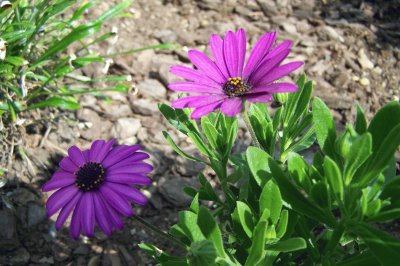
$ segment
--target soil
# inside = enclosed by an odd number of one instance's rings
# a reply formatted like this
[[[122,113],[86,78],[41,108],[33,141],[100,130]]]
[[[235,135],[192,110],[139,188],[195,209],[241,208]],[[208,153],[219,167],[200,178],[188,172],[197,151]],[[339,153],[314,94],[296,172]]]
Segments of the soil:
[[[107,73],[131,75],[137,92],[126,95],[112,93],[108,95],[112,102],[90,95],[81,96],[82,109],[74,113],[51,110],[43,110],[26,114],[23,126],[24,136],[19,143],[15,143],[14,151],[25,147],[26,156],[12,158],[12,164],[8,165],[7,184],[0,189],[1,202],[0,207],[0,265],[153,265],[154,261],[136,246],[141,241],[154,244],[175,254],[182,252],[170,246],[169,242],[153,235],[137,222],[127,218],[124,230],[116,233],[110,238],[99,232],[91,239],[82,237],[77,241],[72,240],[68,231],[68,223],[59,233],[54,229],[54,217],[46,218],[44,202],[49,195],[41,193],[40,186],[50,178],[60,160],[72,144],[87,148],[93,140],[117,137],[119,142],[124,144],[141,143],[152,156],[151,161],[156,170],[152,173],[153,185],[142,190],[150,197],[150,204],[143,208],[136,208],[136,213],[165,231],[177,221],[177,212],[189,204],[189,198],[182,195],[182,188],[189,185],[197,186],[195,175],[200,171],[211,174],[209,170],[179,157],[165,142],[161,130],[167,130],[178,144],[190,153],[195,153],[195,148],[185,137],[171,128],[157,110],[157,102],[169,103],[178,96],[165,88],[174,79],[167,71],[172,64],[189,64],[186,54],[188,49],[208,50],[209,35],[213,33],[223,34],[230,29],[245,28],[252,45],[265,31],[277,31],[279,40],[290,39],[294,41],[294,47],[289,59],[303,60],[306,64],[290,78],[296,79],[303,71],[314,81],[314,95],[320,97],[332,108],[339,129],[344,123],[353,121],[356,100],[365,109],[369,118],[383,105],[391,100],[399,101],[400,85],[400,23],[398,15],[400,11],[400,1],[326,0],[240,0],[201,0],[197,1],[185,0],[158,1],[154,0],[136,0],[128,10],[131,16],[109,21],[103,31],[109,31],[114,27],[118,28],[117,38],[96,48],[105,54],[161,43],[176,43],[178,48],[171,50],[148,50],[131,55],[114,58]],[[94,76],[102,73],[105,65],[97,65],[83,70],[80,74]],[[104,1],[87,17],[94,17],[117,1]],[[242,133],[236,148],[250,142],[248,135]],[[3,151],[13,145],[7,144]]]

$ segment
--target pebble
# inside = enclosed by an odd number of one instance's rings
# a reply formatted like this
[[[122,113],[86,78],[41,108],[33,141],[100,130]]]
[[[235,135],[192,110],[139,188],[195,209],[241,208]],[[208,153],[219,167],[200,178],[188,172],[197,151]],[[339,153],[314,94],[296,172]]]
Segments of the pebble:
[[[153,33],[153,35],[163,43],[174,43],[176,42],[178,37],[176,33],[174,31],[170,30],[160,30]]]
[[[114,125],[112,131],[114,135],[118,138],[122,140],[133,137],[136,135],[141,127],[141,124],[140,119],[125,117],[126,118],[122,118],[118,119]]]
[[[370,85],[370,80],[367,78],[361,78],[359,81],[362,86],[366,87]]]
[[[10,250],[15,248],[19,245],[19,241],[17,236],[16,221],[15,217],[11,210],[7,208],[2,208],[4,209],[0,209],[0,229],[1,227],[0,234],[0,251],[5,250]],[[3,230],[5,228],[8,230]]]
[[[131,103],[133,112],[144,116],[151,116],[159,112],[158,109],[157,103],[154,102],[147,99],[138,99],[133,96],[129,98]]]
[[[140,95],[141,95],[155,99],[164,99],[166,96],[167,91],[163,84],[158,81],[159,80],[153,79],[147,79],[137,85],[138,93]]]
[[[194,179],[184,178],[180,177],[172,176],[169,180],[161,179],[159,183],[159,190],[163,197],[168,201],[176,206],[182,207],[190,205],[191,199],[187,194],[183,192],[183,188],[188,186],[193,187],[198,187],[198,182]]]
[[[34,204],[30,204],[28,208],[28,227],[36,226],[37,225],[46,219],[46,210],[42,205]]]
[[[364,51],[364,49],[360,49],[358,53],[358,57],[357,60],[362,68],[363,69],[372,69],[374,68],[374,64],[373,63],[367,56]]]

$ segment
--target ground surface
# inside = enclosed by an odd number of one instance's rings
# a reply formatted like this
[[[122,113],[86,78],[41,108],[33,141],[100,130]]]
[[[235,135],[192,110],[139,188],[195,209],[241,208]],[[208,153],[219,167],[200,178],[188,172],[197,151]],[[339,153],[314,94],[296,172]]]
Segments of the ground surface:
[[[82,96],[82,109],[75,113],[63,113],[43,111],[30,114],[26,134],[23,139],[30,161],[16,159],[10,168],[7,185],[0,190],[4,205],[0,207],[0,264],[27,265],[148,265],[154,262],[137,248],[137,244],[142,240],[176,252],[168,243],[148,233],[135,221],[127,220],[125,229],[109,238],[98,232],[93,239],[72,240],[69,236],[67,227],[57,233],[54,228],[54,217],[50,220],[46,219],[44,205],[46,196],[40,192],[40,186],[51,176],[56,164],[72,144],[85,148],[95,139],[118,138],[120,143],[142,143],[152,156],[151,161],[156,169],[152,175],[155,184],[145,189],[150,196],[150,205],[137,211],[141,216],[163,229],[176,222],[178,211],[188,204],[188,199],[181,191],[184,186],[191,185],[196,186],[195,175],[200,171],[209,171],[201,166],[178,157],[164,141],[161,130],[168,130],[175,140],[186,150],[193,153],[195,147],[168,126],[157,110],[157,102],[169,102],[177,96],[164,87],[174,78],[168,73],[169,66],[178,63],[188,65],[187,48],[206,50],[210,33],[224,34],[229,29],[245,28],[252,44],[266,31],[278,31],[279,40],[290,39],[295,40],[291,58],[306,61],[303,69],[295,73],[294,79],[304,70],[315,83],[314,94],[324,99],[333,110],[338,125],[353,120],[355,101],[359,101],[369,116],[385,103],[391,100],[399,100],[400,36],[398,14],[400,5],[398,1],[326,1],[328,5],[316,0],[245,1],[179,0],[171,1],[137,0],[130,8],[131,17],[112,21],[106,27],[106,31],[117,26],[119,38],[116,43],[107,43],[98,48],[105,54],[163,42],[175,43],[181,46],[173,51],[146,51],[132,55],[116,58],[108,72],[131,75],[139,92],[135,95],[109,95],[114,101],[110,104],[90,95]],[[83,75],[95,75],[101,73],[102,65],[84,70]],[[104,1],[89,17],[107,9],[114,1]],[[248,136],[242,135],[238,145],[249,142]],[[55,117],[51,124],[47,119],[51,116]]]

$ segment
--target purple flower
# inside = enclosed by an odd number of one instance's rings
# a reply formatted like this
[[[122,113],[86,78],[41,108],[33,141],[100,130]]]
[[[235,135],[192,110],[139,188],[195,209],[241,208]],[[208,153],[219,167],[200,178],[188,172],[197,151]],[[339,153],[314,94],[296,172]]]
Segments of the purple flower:
[[[68,151],[68,155],[58,165],[62,168],[57,170],[49,181],[43,185],[42,190],[45,192],[58,189],[48,199],[46,205],[48,217],[52,216],[61,209],[56,222],[57,231],[62,227],[69,215],[73,211],[70,229],[72,235],[76,240],[81,232],[87,236],[93,236],[96,223],[106,235],[111,235],[114,229],[123,229],[122,216],[132,216],[133,212],[130,202],[144,206],[147,202],[147,198],[137,189],[130,185],[149,185],[152,181],[145,175],[153,170],[152,166],[141,161],[150,157],[145,152],[138,152],[140,145],[119,145],[113,146],[115,140],[95,140],[90,149],[81,151],[78,147],[72,146]]]
[[[219,108],[225,114],[232,117],[241,112],[243,99],[252,102],[271,102],[273,93],[293,92],[298,89],[297,85],[290,83],[276,81],[299,68],[304,62],[293,62],[281,65],[282,61],[288,56],[292,45],[292,41],[285,41],[274,47],[277,38],[275,32],[269,32],[261,37],[252,50],[244,67],[246,52],[246,32],[241,29],[236,32],[228,31],[223,40],[219,35],[213,34],[210,39],[210,48],[214,61],[200,51],[192,50],[188,53],[189,58],[196,68],[194,69],[183,66],[177,65],[171,67],[171,73],[186,79],[188,81],[171,83],[169,87],[172,91],[193,93],[197,94],[173,101],[172,107],[177,108],[195,108],[190,117],[197,119]]]

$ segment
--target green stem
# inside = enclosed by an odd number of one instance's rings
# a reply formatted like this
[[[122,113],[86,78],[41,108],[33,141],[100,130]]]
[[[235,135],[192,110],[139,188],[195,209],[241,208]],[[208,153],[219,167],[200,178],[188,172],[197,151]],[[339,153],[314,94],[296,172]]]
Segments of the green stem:
[[[254,130],[252,126],[246,109],[245,104],[242,112],[242,116],[245,122],[247,129],[248,129],[254,143],[258,148],[261,148],[261,146],[257,138]]]
[[[163,231],[159,229],[153,225],[147,222],[147,221],[136,215],[135,215],[133,216],[132,216],[135,220],[139,222],[157,234],[177,244],[182,247],[187,248],[187,245],[180,241],[170,234]]]

